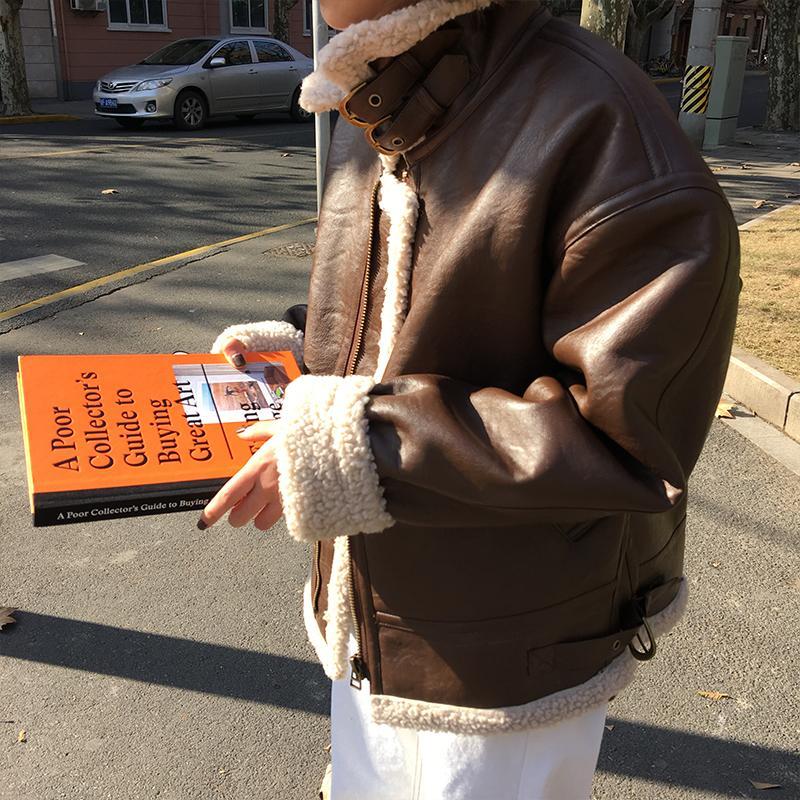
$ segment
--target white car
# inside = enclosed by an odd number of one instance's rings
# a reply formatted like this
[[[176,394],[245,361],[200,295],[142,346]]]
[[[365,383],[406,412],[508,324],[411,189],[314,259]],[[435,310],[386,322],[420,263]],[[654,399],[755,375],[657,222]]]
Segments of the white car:
[[[247,119],[262,111],[287,111],[296,122],[307,122],[313,117],[301,108],[298,101],[301,80],[313,70],[313,61],[282,42],[266,37],[232,36],[182,39],[169,44],[138,64],[117,69],[98,80],[93,93],[96,115],[115,119],[122,127],[135,128],[152,119],[172,119],[177,127],[184,130],[195,130],[203,127],[210,116],[230,114]]]

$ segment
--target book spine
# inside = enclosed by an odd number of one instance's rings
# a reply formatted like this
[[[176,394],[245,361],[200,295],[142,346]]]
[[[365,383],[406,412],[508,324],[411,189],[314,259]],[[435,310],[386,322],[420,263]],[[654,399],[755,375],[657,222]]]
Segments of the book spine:
[[[187,487],[185,491],[177,491],[151,498],[112,497],[78,498],[73,499],[60,498],[60,502],[54,502],[45,495],[34,495],[33,527],[41,527],[107,520],[190,511],[200,511],[226,482],[221,480],[218,485],[199,488]]]

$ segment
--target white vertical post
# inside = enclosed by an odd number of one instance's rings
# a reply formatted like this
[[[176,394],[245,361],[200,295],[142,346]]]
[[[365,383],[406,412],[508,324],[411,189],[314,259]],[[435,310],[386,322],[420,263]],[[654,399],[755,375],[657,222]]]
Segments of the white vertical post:
[[[705,132],[707,104],[710,92],[714,66],[714,53],[722,0],[695,0],[690,33],[689,48],[683,82],[682,98],[679,119],[681,126],[688,137],[698,148],[702,148]]]
[[[330,142],[330,112],[324,112],[315,114],[316,168],[317,210],[318,216],[321,208],[324,178]],[[317,65],[319,50],[329,41],[328,26],[320,13],[319,0],[311,0],[312,18],[313,52],[315,69]]]

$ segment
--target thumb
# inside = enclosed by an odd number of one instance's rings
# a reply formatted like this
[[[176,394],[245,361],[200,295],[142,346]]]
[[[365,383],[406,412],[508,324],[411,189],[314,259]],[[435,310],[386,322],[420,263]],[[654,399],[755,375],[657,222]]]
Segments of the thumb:
[[[238,339],[230,337],[223,345],[220,351],[225,357],[230,364],[237,368],[242,368],[245,364],[245,354],[248,350],[243,343]]]

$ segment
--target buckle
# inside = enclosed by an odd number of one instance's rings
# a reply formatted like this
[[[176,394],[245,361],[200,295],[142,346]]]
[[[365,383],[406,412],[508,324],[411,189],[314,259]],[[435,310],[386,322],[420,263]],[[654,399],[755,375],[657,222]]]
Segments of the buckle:
[[[376,129],[383,125],[391,119],[391,115],[387,115],[373,124],[366,126],[365,135],[369,143],[380,153],[384,155],[395,155],[398,151],[388,149],[382,145],[376,140],[375,135]]]
[[[637,603],[637,610],[641,625],[643,626],[647,635],[647,642],[643,641],[639,630],[631,641],[628,646],[629,650],[634,658],[639,661],[647,661],[651,659],[656,655],[657,647],[656,641],[651,628],[646,618],[639,609]],[[635,646],[633,642],[637,642],[641,649],[639,649]]]
[[[349,103],[356,94],[368,84],[364,81],[349,92],[340,102],[338,108],[341,115],[349,122],[357,127],[368,128],[371,124],[360,118],[349,109]]]

